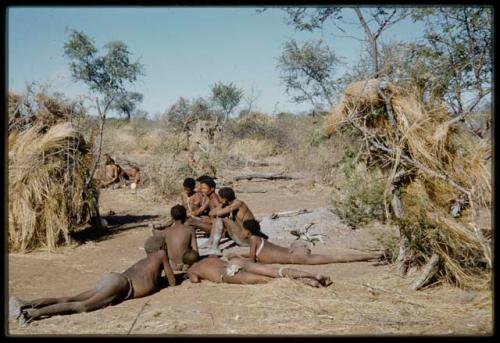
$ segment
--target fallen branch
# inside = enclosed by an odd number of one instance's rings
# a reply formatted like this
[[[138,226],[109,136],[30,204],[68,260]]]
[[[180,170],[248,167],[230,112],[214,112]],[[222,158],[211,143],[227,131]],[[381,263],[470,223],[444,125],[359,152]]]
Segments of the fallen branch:
[[[253,189],[245,189],[247,190],[241,189],[235,189],[234,191],[237,193],[267,193],[267,190]]]
[[[270,217],[272,219],[276,219],[282,217],[290,217],[307,213],[309,213],[309,211],[308,210],[304,208],[305,209],[289,210],[291,211],[278,212],[272,213]]]
[[[257,179],[276,180],[280,179],[289,180],[298,179],[300,178],[290,176],[288,175],[284,175],[281,173],[256,173],[252,174],[242,175],[234,177],[234,181],[247,180]]]
[[[143,304],[143,305],[136,317],[130,328],[127,333],[128,334],[130,334],[134,327],[140,315],[143,311],[146,306],[150,301],[150,299]]]
[[[433,254],[430,259],[427,263],[422,270],[422,273],[414,280],[410,286],[410,289],[415,290],[417,290],[421,288],[428,283],[438,270],[439,255],[435,254]]]

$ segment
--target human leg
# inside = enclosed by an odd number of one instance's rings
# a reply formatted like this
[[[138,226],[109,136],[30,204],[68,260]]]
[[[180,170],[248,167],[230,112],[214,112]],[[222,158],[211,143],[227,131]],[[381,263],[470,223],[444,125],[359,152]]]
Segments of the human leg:
[[[65,298],[71,300],[66,302],[61,302],[59,298],[57,303],[37,308],[29,308],[22,310],[21,315],[19,318],[21,324],[26,324],[33,320],[43,316],[49,316],[65,314],[78,313],[92,311],[120,301],[124,300],[130,290],[130,286],[127,278],[120,274],[115,273],[111,273],[100,279],[95,288],[92,292],[85,292],[71,298]]]

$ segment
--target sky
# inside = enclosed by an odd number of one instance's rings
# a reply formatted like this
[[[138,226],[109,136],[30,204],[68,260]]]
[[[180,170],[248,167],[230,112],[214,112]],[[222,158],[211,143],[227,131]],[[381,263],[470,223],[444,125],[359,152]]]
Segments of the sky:
[[[8,89],[20,93],[32,82],[48,84],[50,91],[63,93],[70,98],[88,93],[86,85],[72,80],[69,70],[69,61],[63,54],[63,47],[68,38],[68,29],[83,31],[93,39],[97,47],[101,48],[110,41],[120,40],[126,43],[134,58],[144,65],[145,73],[130,89],[142,93],[144,98],[140,107],[152,115],[163,112],[181,96],[186,98],[209,97],[210,86],[216,82],[232,82],[249,94],[253,88],[255,94],[259,94],[255,108],[266,113],[278,113],[282,111],[297,112],[309,110],[310,104],[294,104],[286,93],[276,66],[278,57],[285,42],[291,38],[301,43],[311,39],[323,39],[345,63],[338,70],[339,77],[358,60],[364,44],[356,39],[334,35],[337,31],[330,25],[313,33],[297,31],[285,23],[283,10],[271,7],[259,15],[253,7],[112,7],[9,7],[7,17],[8,43],[7,47],[8,67]],[[406,20],[391,27],[384,36],[384,41],[407,41],[419,39],[423,33],[423,25]],[[346,27],[349,35],[363,38],[362,29],[355,25]],[[352,12],[348,13],[346,20],[357,21]]]

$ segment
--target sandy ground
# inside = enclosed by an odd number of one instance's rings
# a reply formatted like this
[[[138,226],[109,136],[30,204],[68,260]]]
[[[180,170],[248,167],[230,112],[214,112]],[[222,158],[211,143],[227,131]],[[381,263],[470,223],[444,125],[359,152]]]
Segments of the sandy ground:
[[[239,285],[217,284],[205,281],[199,284],[192,284],[187,280],[177,287],[164,289],[149,297],[131,300],[90,313],[56,316],[31,323],[28,327],[22,328],[14,321],[8,321],[8,332],[13,335],[79,335],[83,334],[142,335],[154,334],[169,335],[229,335],[233,334],[284,335],[486,335],[493,334],[492,313],[492,292],[487,290],[478,291],[462,290],[445,285],[433,286],[418,292],[408,290],[412,277],[403,278],[397,277],[390,265],[376,265],[370,262],[293,267],[329,275],[335,283],[331,287],[320,289],[311,288],[287,279],[278,279],[264,285]],[[148,223],[166,218],[172,202],[152,203],[141,190],[135,195],[130,189],[104,190],[101,195],[101,212],[104,216],[111,210],[116,214],[107,217],[110,225],[105,233],[85,243],[59,249],[56,253],[37,251],[27,254],[8,254],[9,295],[14,294],[24,299],[72,295],[92,287],[102,274],[112,271],[123,271],[145,255],[142,245],[149,234]],[[242,193],[239,197],[247,202],[259,219],[273,212],[303,208],[330,207],[328,190],[305,180],[292,181],[243,181],[233,185],[236,189],[267,189],[268,193]],[[318,253],[334,253],[377,245],[377,237],[396,234],[393,227],[375,224],[356,229],[354,244],[345,247],[345,241],[330,237],[325,244],[317,244],[312,251]],[[234,251],[242,248],[230,248]]]

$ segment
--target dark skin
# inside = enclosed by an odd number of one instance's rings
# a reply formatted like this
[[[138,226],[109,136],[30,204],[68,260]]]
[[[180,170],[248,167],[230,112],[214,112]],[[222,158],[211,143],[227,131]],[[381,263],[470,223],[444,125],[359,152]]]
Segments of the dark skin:
[[[215,192],[215,188],[211,188],[207,185],[201,182],[199,188],[199,193],[202,195],[199,208],[191,212],[192,216],[200,217],[199,219],[191,218],[188,220],[188,224],[193,226],[199,229],[208,234],[212,232],[214,222],[208,215],[209,211],[221,205],[220,200],[218,196]]]
[[[233,240],[240,246],[249,246],[249,231],[243,227],[243,221],[250,219],[255,219],[254,215],[246,204],[246,203],[238,199],[235,199],[231,201],[220,196],[221,201],[220,205],[209,212],[212,217],[223,217],[222,219],[225,229]]]
[[[168,255],[172,269],[176,271],[182,270],[183,264],[183,256],[186,251],[190,249],[198,251],[195,229],[184,224],[184,220],[175,220],[172,226],[164,231],[164,235],[168,250]]]
[[[264,265],[259,263],[255,263],[241,258],[233,258],[228,262],[221,259],[215,256],[210,256],[193,264],[187,271],[187,276],[191,282],[196,283],[206,280],[218,283],[245,284],[259,284],[266,283],[275,278],[280,278],[279,272],[279,268]],[[282,276],[296,279],[308,285],[315,287],[327,286],[332,283],[330,279],[322,275],[312,274],[307,272],[289,268],[282,268]],[[239,265],[242,269],[232,276],[227,276],[226,271],[226,267],[230,264]]]
[[[105,181],[101,181],[101,187],[105,188],[114,183],[116,183],[120,181],[120,175],[122,171],[120,166],[116,164],[114,160],[108,155],[105,155]]]
[[[161,276],[163,271],[167,278],[169,286],[175,286],[175,278],[172,270],[168,262],[166,247],[165,246],[161,249],[153,252],[133,265],[121,274],[115,273],[108,274],[99,280],[94,289],[83,292],[75,296],[56,298],[43,298],[30,301],[23,301],[18,299],[22,313],[21,318],[27,322],[37,319],[43,316],[48,316],[77,313],[94,311],[104,307],[122,302],[129,291],[129,284],[126,277],[129,278],[133,286],[133,292],[131,298],[138,298],[150,295],[161,289]]]
[[[361,254],[355,254],[347,253],[340,255],[333,255],[311,254],[309,250],[301,247],[294,249],[279,246],[268,241],[258,236],[253,235],[249,237],[250,245],[250,249],[249,254],[240,254],[236,256],[247,257],[251,261],[267,264],[305,264],[310,265],[336,263],[342,263],[379,260],[382,255],[381,253]],[[257,250],[260,245],[264,240],[264,244],[257,258],[256,254]],[[229,255],[233,257],[237,255]]]

